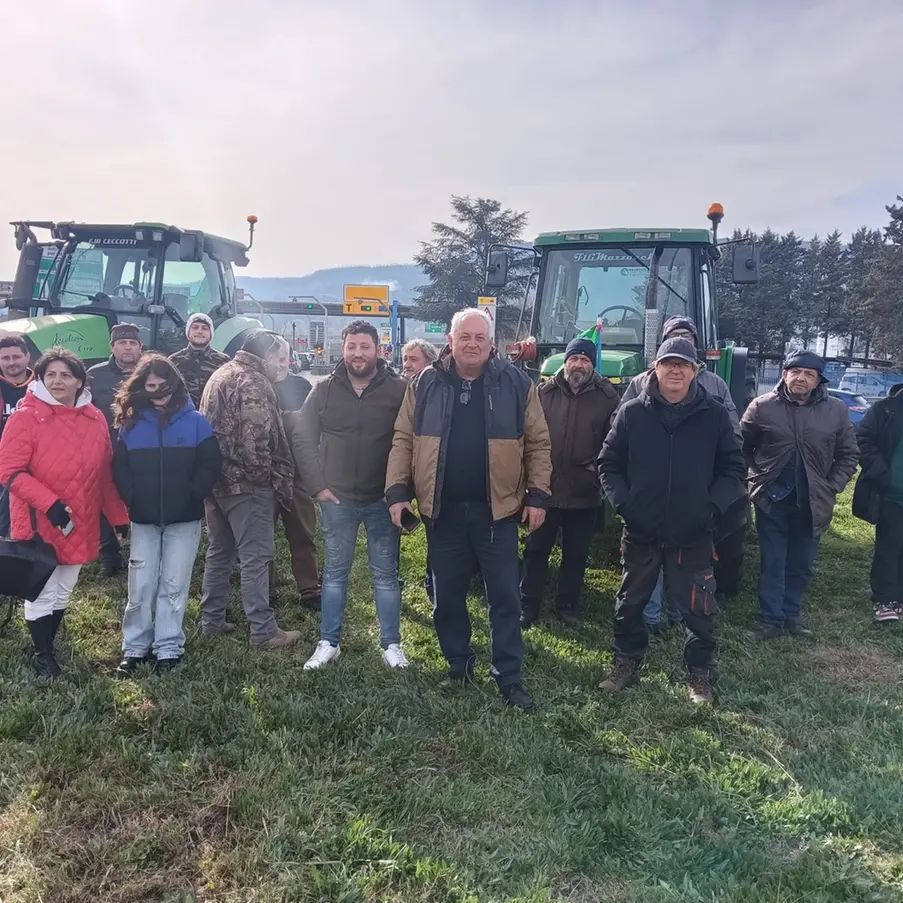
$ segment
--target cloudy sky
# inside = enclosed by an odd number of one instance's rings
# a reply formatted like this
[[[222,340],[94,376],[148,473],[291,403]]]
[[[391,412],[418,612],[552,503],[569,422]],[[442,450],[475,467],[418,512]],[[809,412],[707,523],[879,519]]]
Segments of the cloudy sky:
[[[161,220],[241,238],[248,212],[261,218],[249,275],[299,275],[324,266],[408,262],[435,220],[446,218],[450,193],[484,195],[530,213],[529,232],[611,225],[670,226],[704,224],[707,203],[718,199],[727,208],[725,226],[792,228],[805,235],[885,223],[884,205],[903,192],[903,69],[903,2],[896,0],[728,3],[705,0],[431,0],[44,0],[36,7],[10,2],[2,11],[4,88],[0,95],[0,214],[4,220],[27,217],[105,221]],[[12,278],[16,262],[10,229],[0,246],[0,278]]]

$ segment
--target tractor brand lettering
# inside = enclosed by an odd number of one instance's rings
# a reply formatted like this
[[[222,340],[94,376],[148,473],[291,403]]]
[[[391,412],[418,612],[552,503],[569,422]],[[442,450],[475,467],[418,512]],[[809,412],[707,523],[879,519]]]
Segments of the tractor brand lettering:
[[[616,251],[595,251],[593,252],[575,252],[572,259],[576,262],[599,262],[610,265],[623,264],[633,260],[634,258],[627,254]],[[641,261],[645,257],[647,258],[651,256],[651,249],[637,249],[636,255]]]
[[[77,331],[73,330],[66,333],[55,333],[52,343],[53,346],[61,346],[85,341],[84,335]]]
[[[91,238],[87,240],[92,244],[103,246],[134,246],[138,244],[137,239],[131,238]]]

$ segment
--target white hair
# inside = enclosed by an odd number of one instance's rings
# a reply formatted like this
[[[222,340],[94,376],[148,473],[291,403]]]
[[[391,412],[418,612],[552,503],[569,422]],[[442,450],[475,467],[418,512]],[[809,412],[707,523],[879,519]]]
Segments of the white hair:
[[[424,355],[427,361],[431,363],[436,361],[438,357],[438,351],[435,345],[421,338],[414,338],[407,342],[402,349],[402,355],[418,348]]]
[[[492,331],[492,320],[489,314],[485,311],[477,307],[467,307],[455,313],[451,321],[450,332],[453,336],[462,322],[468,317],[474,315],[480,316],[484,321],[488,332],[491,337]]]

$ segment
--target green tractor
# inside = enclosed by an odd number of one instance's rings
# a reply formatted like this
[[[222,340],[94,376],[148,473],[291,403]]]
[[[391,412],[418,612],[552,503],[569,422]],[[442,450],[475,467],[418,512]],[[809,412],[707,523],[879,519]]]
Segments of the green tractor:
[[[755,369],[748,363],[748,350],[733,344],[733,327],[728,318],[719,317],[716,290],[715,265],[725,244],[733,244],[733,282],[747,285],[759,280],[758,250],[750,241],[719,243],[717,233],[724,212],[720,204],[712,204],[707,213],[712,229],[631,229],[619,228],[543,233],[533,243],[534,271],[527,289],[528,296],[535,282],[535,295],[528,339],[508,347],[509,357],[541,380],[553,376],[562,365],[566,344],[577,335],[593,339],[599,348],[597,369],[623,391],[632,379],[650,365],[660,340],[663,322],[673,316],[688,316],[698,325],[700,358],[726,381],[740,412],[756,394]],[[486,274],[487,291],[507,285],[511,249],[494,248],[488,255]]]
[[[145,347],[169,355],[186,345],[185,322],[194,312],[208,313],[215,325],[213,347],[230,355],[240,347],[247,332],[262,325],[255,319],[237,315],[234,266],[246,266],[257,218],[249,215],[249,244],[159,223],[111,224],[20,221],[12,223],[20,256],[6,319],[0,320],[0,336],[17,332],[27,339],[33,360],[52,347],[67,347],[90,365],[108,358],[110,329],[120,321],[137,324]],[[39,241],[37,230],[49,236]]]

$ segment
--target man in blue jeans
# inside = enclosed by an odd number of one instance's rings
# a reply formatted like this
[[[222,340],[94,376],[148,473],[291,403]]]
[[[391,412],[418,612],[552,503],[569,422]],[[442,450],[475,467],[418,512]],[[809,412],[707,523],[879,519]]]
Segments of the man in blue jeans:
[[[347,598],[347,587],[360,525],[364,525],[377,614],[380,625],[380,642],[383,659],[390,668],[404,668],[409,664],[401,646],[400,625],[401,596],[398,575],[398,529],[392,523],[384,496],[384,482],[396,416],[405,392],[406,382],[392,372],[380,356],[377,329],[364,320],[355,320],[343,329],[343,359],[330,376],[316,385],[301,409],[299,428],[292,435],[293,450],[301,481],[319,502],[325,551],[321,588],[321,640],[303,668],[315,670],[339,659],[341,633]]]
[[[845,405],[825,390],[824,359],[810,351],[791,352],[784,364],[782,380],[772,391],[753,400],[742,417],[743,450],[748,469],[749,495],[755,505],[761,560],[759,587],[760,615],[753,632],[761,640],[771,640],[785,633],[807,639],[814,635],[802,619],[803,599],[811,580],[820,537],[830,526],[837,494],[844,490],[856,469],[860,452]]]

